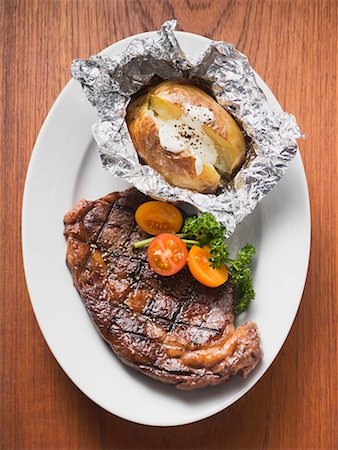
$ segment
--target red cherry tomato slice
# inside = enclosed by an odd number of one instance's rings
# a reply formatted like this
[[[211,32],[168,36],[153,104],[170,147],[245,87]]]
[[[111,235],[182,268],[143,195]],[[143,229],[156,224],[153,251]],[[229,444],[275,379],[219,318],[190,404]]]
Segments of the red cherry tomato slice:
[[[163,276],[170,276],[182,270],[186,264],[188,256],[188,251],[184,242],[178,237],[169,233],[162,233],[155,238],[150,244],[147,251],[147,258],[150,265],[154,272]]]

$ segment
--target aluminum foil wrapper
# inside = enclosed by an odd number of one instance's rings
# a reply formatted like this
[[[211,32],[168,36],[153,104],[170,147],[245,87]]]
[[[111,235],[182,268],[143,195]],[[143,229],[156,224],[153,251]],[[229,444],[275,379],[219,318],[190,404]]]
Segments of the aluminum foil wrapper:
[[[84,92],[89,100],[97,110],[98,118],[92,129],[94,137],[98,144],[103,167],[116,176],[123,178],[147,195],[168,201],[181,201],[190,203],[202,211],[209,211],[226,226],[228,235],[232,234],[236,226],[246,216],[251,213],[257,204],[277,183],[285,172],[290,161],[297,152],[296,138],[302,137],[294,117],[289,113],[272,111],[264,94],[257,84],[254,73],[246,57],[227,42],[213,42],[197,57],[193,60],[183,53],[174,33],[176,20],[165,22],[154,37],[135,38],[120,56],[111,57],[99,54],[86,59],[74,60],[71,69],[72,76],[81,83]],[[215,194],[204,194],[172,186],[155,170],[149,166],[141,164],[125,123],[126,110],[131,96],[150,83],[155,76],[165,79],[174,79],[181,78],[199,80],[208,85],[219,103],[230,113],[240,121],[246,134],[251,140],[255,156],[249,160],[237,174],[232,182]]]

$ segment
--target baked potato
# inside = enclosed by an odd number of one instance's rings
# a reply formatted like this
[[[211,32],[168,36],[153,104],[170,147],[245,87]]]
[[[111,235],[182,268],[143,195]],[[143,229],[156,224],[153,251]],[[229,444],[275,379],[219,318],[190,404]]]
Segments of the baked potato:
[[[213,193],[220,184],[222,175],[228,180],[235,170],[243,163],[245,156],[245,143],[243,135],[235,120],[210,96],[202,90],[181,80],[164,81],[145,94],[132,101],[127,110],[127,123],[129,132],[138,154],[144,162],[159,172],[172,185],[197,191],[203,193]]]

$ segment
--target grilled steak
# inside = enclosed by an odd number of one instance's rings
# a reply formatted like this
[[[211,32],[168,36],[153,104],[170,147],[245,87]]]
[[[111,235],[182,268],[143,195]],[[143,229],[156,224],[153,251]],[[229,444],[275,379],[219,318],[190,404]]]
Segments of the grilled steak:
[[[245,377],[254,369],[262,356],[259,336],[256,324],[249,322],[235,329],[233,323],[234,287],[229,283],[217,288],[209,288],[202,285],[193,278],[187,267],[173,277],[162,277],[154,273],[149,266],[146,257],[146,250],[133,248],[132,243],[147,237],[133,219],[137,206],[150,199],[133,189],[120,193],[113,193],[96,201],[80,200],[64,218],[67,247],[67,263],[78,291],[101,336],[108,342],[118,357],[128,365],[155,379],[172,384],[181,389],[192,389],[221,383],[237,373]]]

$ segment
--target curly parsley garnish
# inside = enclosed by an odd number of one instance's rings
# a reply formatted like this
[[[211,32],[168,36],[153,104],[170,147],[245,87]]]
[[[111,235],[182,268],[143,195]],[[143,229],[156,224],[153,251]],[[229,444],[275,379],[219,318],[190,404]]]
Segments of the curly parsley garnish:
[[[251,300],[256,296],[253,287],[253,281],[251,271],[249,266],[256,249],[252,244],[247,244],[239,251],[235,260],[229,259],[229,250],[225,241],[226,237],[226,228],[220,223],[215,218],[211,213],[203,213],[200,215],[187,218],[184,223],[180,236],[186,238],[196,240],[197,245],[202,246],[208,245],[210,248],[210,262],[213,267],[218,268],[223,265],[227,265],[231,279],[231,283],[236,286],[236,304],[234,308],[235,314],[239,314],[247,309]]]
[[[229,251],[227,246],[224,241],[225,240],[226,228],[220,223],[219,223],[211,213],[203,213],[200,215],[187,218],[184,223],[182,230],[182,236],[197,240],[196,245],[202,246],[209,245],[211,256],[210,260],[212,267],[218,268],[222,266],[229,257]]]
[[[231,276],[231,283],[236,286],[236,304],[234,308],[235,314],[239,314],[247,309],[251,300],[255,298],[255,292],[253,288],[253,281],[251,271],[249,266],[251,262],[252,258],[255,253],[255,248],[252,244],[247,244],[238,252],[236,260],[229,260],[228,268]]]

